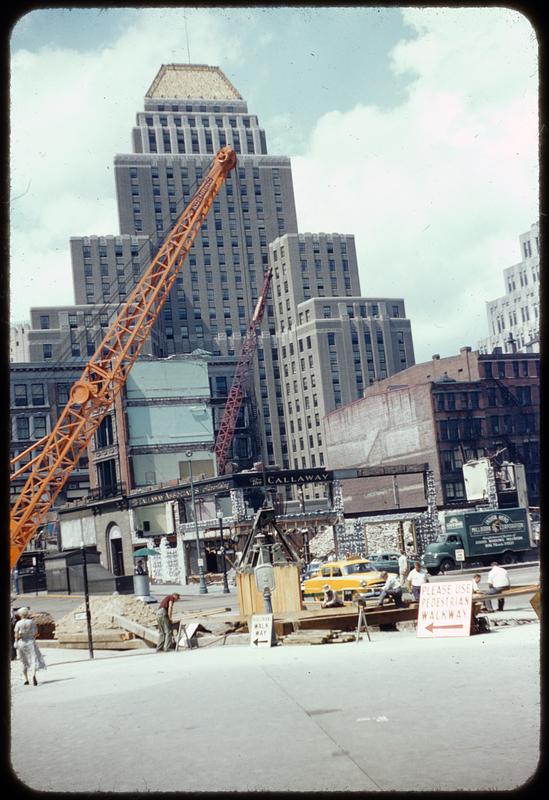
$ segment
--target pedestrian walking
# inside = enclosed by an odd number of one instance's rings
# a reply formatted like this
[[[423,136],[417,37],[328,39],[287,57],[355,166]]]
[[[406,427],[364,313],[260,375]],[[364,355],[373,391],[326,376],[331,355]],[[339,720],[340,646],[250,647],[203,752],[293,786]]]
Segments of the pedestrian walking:
[[[159,631],[159,640],[156,648],[156,652],[168,651],[173,646],[172,617],[174,604],[181,596],[177,593],[173,593],[165,596],[160,603],[157,612],[157,620]]]
[[[488,595],[500,593],[502,589],[508,588],[511,584],[507,570],[495,561],[491,563],[491,569],[488,575],[488,588],[485,594],[484,603],[487,611],[494,611],[493,604],[488,598]],[[501,611],[504,609],[504,598],[498,598],[498,610]]]
[[[408,560],[404,549],[400,548],[400,554],[398,559],[399,577],[400,586],[403,587],[405,586],[406,579],[408,572]]]
[[[430,580],[425,569],[421,565],[420,561],[415,561],[414,567],[407,576],[407,582],[408,588],[412,593],[416,602],[419,602],[420,596],[421,586]]]
[[[17,614],[19,618],[14,627],[14,632],[15,644],[18,656],[21,661],[24,685],[29,685],[29,672],[31,673],[33,685],[38,685],[35,671],[47,668],[41,652],[36,642],[36,638],[38,631],[36,623],[29,617],[30,611],[26,606],[18,610]]]
[[[396,607],[401,608],[406,606],[402,601],[402,587],[399,578],[394,574],[389,575],[386,571],[382,571],[379,575],[386,581],[379,596],[378,606],[382,606],[386,597],[388,597],[394,601]]]

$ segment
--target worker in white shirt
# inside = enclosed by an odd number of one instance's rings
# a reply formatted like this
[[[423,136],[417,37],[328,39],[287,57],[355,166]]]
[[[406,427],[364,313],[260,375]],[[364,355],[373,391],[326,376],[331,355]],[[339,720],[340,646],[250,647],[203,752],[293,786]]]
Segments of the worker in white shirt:
[[[486,591],[486,595],[497,594],[502,590],[510,586],[510,580],[507,571],[495,561],[491,565],[492,568],[488,574],[488,590]],[[492,611],[494,610],[492,602],[485,595],[484,603],[487,611]],[[498,610],[501,611],[504,609],[504,598],[498,598]]]
[[[385,583],[379,596],[378,606],[382,606],[386,597],[388,597],[394,601],[396,607],[400,608],[406,606],[402,601],[402,587],[399,578],[394,574],[389,575],[386,571],[382,571],[380,574]]]
[[[408,573],[407,580],[408,590],[411,591],[416,602],[419,602],[421,587],[423,584],[429,581],[428,575],[425,569],[423,569],[419,561],[415,561],[414,568]]]
[[[408,560],[406,556],[405,550],[401,548],[400,553],[398,560],[400,586],[403,587],[405,586],[406,579],[408,572]]]

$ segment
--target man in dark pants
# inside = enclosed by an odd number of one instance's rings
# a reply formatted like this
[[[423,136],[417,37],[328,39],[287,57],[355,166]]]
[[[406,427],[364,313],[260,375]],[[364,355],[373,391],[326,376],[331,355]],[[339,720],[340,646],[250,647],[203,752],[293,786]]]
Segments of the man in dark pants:
[[[156,648],[156,652],[168,651],[173,645],[172,621],[173,605],[181,596],[177,593],[173,593],[165,596],[160,603],[157,612],[157,620],[159,631],[159,640]]]
[[[380,573],[380,576],[386,581],[379,596],[378,606],[382,606],[386,597],[393,600],[397,608],[405,607],[405,605],[402,601],[402,587],[400,584],[399,576],[393,574],[389,576],[386,570]]]

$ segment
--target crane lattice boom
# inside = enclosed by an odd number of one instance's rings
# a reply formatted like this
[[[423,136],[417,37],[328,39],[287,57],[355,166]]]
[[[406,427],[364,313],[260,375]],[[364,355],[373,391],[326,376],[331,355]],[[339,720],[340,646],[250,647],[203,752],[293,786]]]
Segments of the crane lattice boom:
[[[270,266],[265,273],[262,288],[247,331],[235,372],[232,385],[228,396],[215,444],[215,452],[219,476],[224,474],[229,452],[232,442],[239,412],[243,402],[244,394],[257,341],[257,334],[261,324],[272,275],[272,269]]]

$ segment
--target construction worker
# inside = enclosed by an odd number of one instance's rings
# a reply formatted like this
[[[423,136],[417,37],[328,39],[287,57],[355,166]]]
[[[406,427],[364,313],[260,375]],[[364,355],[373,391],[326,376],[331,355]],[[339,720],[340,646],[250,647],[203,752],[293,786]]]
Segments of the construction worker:
[[[329,584],[323,586],[324,595],[323,600],[321,603],[321,608],[339,607],[343,605],[343,604],[339,599],[336,592],[331,588]]]
[[[159,640],[156,648],[156,652],[168,651],[172,647],[173,643],[172,622],[173,606],[176,601],[180,599],[180,595],[176,593],[165,595],[160,603],[157,612],[157,622],[159,630]]]
[[[508,574],[504,567],[500,566],[496,560],[491,563],[491,569],[487,576],[488,584],[488,589],[485,595],[497,594],[510,586],[510,579]],[[492,611],[494,610],[492,601],[485,596],[484,603],[487,611]],[[504,610],[504,598],[498,598],[498,611]]]
[[[399,578],[394,574],[389,575],[387,571],[382,571],[380,574],[385,583],[379,596],[378,602],[378,606],[382,606],[386,597],[393,600],[397,608],[406,607],[402,600],[402,587]]]

